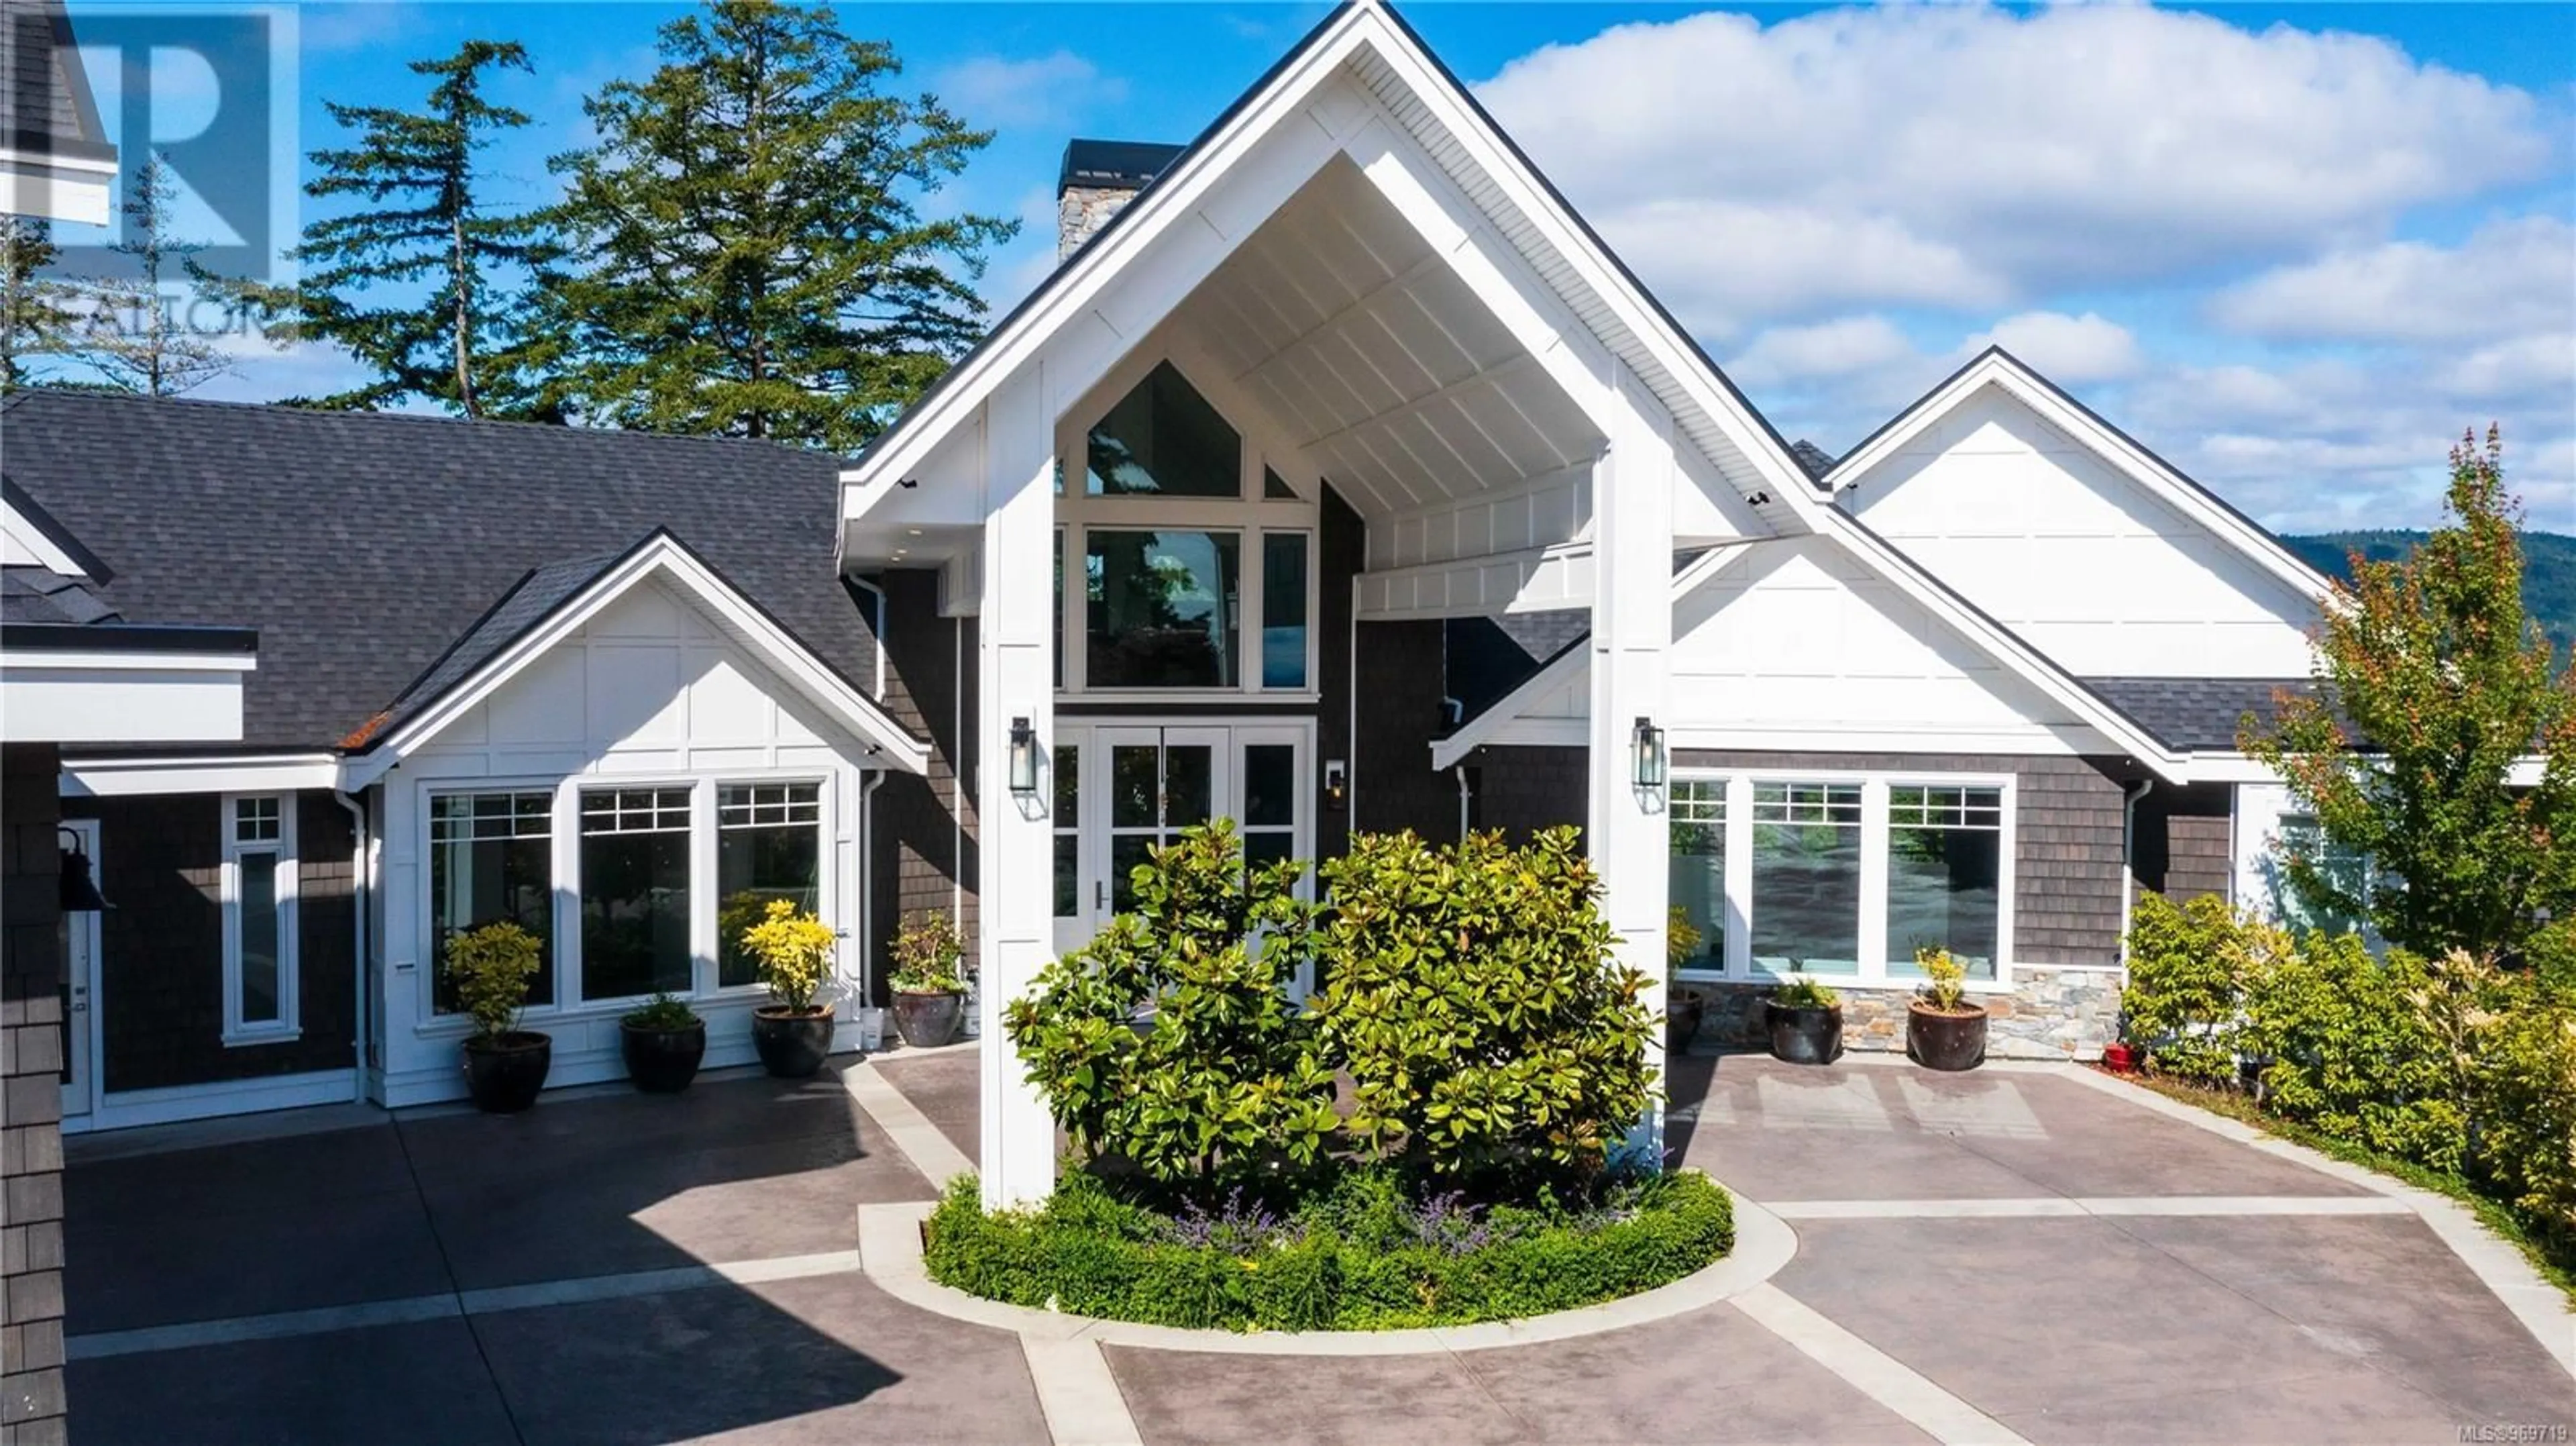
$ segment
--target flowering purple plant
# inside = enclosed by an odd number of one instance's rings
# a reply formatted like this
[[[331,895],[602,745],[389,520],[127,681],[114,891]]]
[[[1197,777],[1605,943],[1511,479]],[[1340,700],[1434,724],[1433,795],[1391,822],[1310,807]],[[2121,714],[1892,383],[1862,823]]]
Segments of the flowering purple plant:
[[[1416,1242],[1451,1256],[1470,1254],[1494,1241],[1494,1230],[1483,1205],[1469,1200],[1464,1191],[1452,1190],[1431,1194],[1404,1208],[1403,1217]]]
[[[1234,1255],[1247,1255],[1300,1240],[1305,1232],[1301,1224],[1279,1217],[1257,1198],[1247,1202],[1240,1185],[1229,1190],[1220,1209],[1212,1213],[1196,1198],[1185,1202],[1181,1211],[1170,1219],[1168,1229],[1171,1242],[1192,1247],[1213,1247]]]

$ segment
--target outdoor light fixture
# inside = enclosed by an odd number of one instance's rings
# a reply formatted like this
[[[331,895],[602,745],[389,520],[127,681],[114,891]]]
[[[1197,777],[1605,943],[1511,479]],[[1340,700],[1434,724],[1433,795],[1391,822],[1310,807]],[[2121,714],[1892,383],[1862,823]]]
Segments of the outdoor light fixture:
[[[58,838],[71,840],[69,846],[61,848],[61,863],[58,884],[59,906],[64,913],[91,913],[103,911],[108,905],[93,881],[91,861],[82,849],[78,835],[68,829],[58,829]]]
[[[1014,794],[1023,797],[1033,797],[1039,789],[1037,739],[1030,719],[1026,716],[1017,716],[1012,719],[1009,737],[1009,787]]]
[[[1664,731],[1655,725],[1649,717],[1641,715],[1635,719],[1633,734],[1634,782],[1639,789],[1661,789],[1667,782],[1667,758]]]

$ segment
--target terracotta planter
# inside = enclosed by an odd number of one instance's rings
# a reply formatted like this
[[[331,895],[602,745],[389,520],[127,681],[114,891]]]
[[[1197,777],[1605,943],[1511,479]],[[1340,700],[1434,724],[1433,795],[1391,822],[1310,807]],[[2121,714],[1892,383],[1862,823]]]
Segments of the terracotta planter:
[[[778,1004],[754,1009],[752,1028],[756,1051],[766,1071],[775,1078],[806,1079],[818,1072],[829,1054],[834,1030],[833,1006],[815,1006],[800,1012]]]
[[[1792,1007],[1766,1001],[1764,1006],[1770,1052],[1775,1059],[1797,1064],[1820,1065],[1831,1063],[1841,1053],[1842,1013],[1839,1006]]]
[[[1954,1013],[1935,1010],[1920,1000],[1909,1003],[1907,1034],[1908,1055],[1918,1063],[1935,1070],[1954,1072],[1974,1069],[1985,1057],[1989,1017],[1984,1007],[1977,1007]]]
[[[1698,992],[1674,990],[1668,995],[1667,1008],[1666,1052],[1671,1055],[1687,1055],[1705,1019],[1706,1001]]]
[[[2125,1042],[2113,1042],[2105,1045],[2101,1062],[2113,1073],[2128,1074],[2137,1072],[2143,1064],[2143,1051],[2136,1046]]]
[[[702,1019],[679,1029],[640,1028],[631,1024],[621,1024],[621,1052],[631,1079],[644,1092],[675,1093],[685,1089],[698,1071],[706,1048],[706,1028]]]
[[[463,1066],[471,1100],[479,1110],[491,1113],[515,1113],[529,1109],[541,1092],[550,1069],[551,1051],[550,1035],[518,1030],[493,1039],[469,1038],[462,1043]]]
[[[935,1047],[949,1043],[955,1036],[962,1022],[964,995],[958,992],[916,993],[898,991],[893,994],[893,1011],[898,1033],[906,1046],[918,1048]]]

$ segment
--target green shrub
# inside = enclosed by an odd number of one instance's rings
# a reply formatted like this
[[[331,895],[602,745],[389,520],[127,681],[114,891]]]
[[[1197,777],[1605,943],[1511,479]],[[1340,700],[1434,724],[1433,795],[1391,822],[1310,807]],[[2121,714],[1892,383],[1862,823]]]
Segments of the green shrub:
[[[2246,980],[2244,1047],[2265,1061],[2259,1079],[2262,1103],[2270,1110],[2380,1153],[2450,1172],[2459,1169],[2467,1136],[2455,1060],[2422,1006],[2437,984],[2417,958],[2399,949],[2375,960],[2358,937],[2315,931]]]
[[[1837,1007],[1840,1002],[1839,992],[1802,972],[1794,971],[1775,987],[1769,997],[1771,1002],[1784,1008],[1807,1009]]]
[[[766,903],[761,920],[744,931],[740,943],[759,964],[762,977],[777,1003],[800,1014],[812,1010],[814,997],[828,972],[837,935],[813,913],[800,912],[789,899],[772,899]]]
[[[444,966],[462,1008],[476,1023],[476,1037],[492,1041],[516,1031],[527,994],[543,958],[543,945],[535,935],[514,921],[499,920],[457,933],[448,938]]]
[[[642,1004],[628,1010],[620,1018],[623,1025],[641,1030],[670,1031],[682,1030],[700,1022],[700,1018],[687,1002],[665,991],[658,992]]]
[[[1333,1074],[1312,1026],[1288,1001],[1285,987],[1308,956],[1312,908],[1293,894],[1304,865],[1288,860],[1246,872],[1239,840],[1228,822],[1191,829],[1133,873],[1138,912],[1118,916],[1084,947],[1050,962],[1005,1013],[1005,1030],[1057,1120],[1088,1153],[1121,1155],[1156,1180],[1203,1193],[1221,1179],[1288,1165],[1312,1166],[1336,1129]],[[1135,1024],[1150,1009],[1150,1026]]]
[[[2235,1083],[2247,977],[2286,945],[2275,930],[2238,914],[2224,898],[2204,895],[2177,905],[2154,891],[2141,891],[2133,910],[2128,961],[2129,983],[2122,996],[2123,1033],[2148,1048],[2154,1068],[2203,1084],[2226,1086]]]
[[[1727,1252],[1734,1238],[1730,1203],[1723,1190],[1693,1171],[1623,1184],[1582,1206],[1473,1207],[1454,1194],[1416,1197],[1391,1167],[1350,1169],[1285,1215],[1236,1201],[1226,1219],[1266,1221],[1262,1231],[1216,1229],[1119,1199],[1092,1174],[1072,1174],[1041,1208],[985,1213],[971,1176],[955,1181],[928,1224],[925,1262],[932,1279],[977,1296],[1085,1315],[1183,1327],[1245,1330],[1388,1329],[1528,1317],[1634,1294],[1695,1272]]]
[[[894,992],[922,994],[961,993],[966,989],[969,971],[963,965],[965,946],[958,928],[944,911],[934,910],[903,920],[888,944],[893,969],[888,985]]]
[[[2561,1258],[2576,1257],[2576,1008],[2549,983],[2525,974],[2508,975],[2455,956],[2442,967],[2479,979],[2478,985],[2453,989],[2453,996],[2472,995],[2476,999],[2464,1012],[2466,1044],[2462,1065],[2472,1142],[2467,1173],[2490,1194],[2518,1213]]]
[[[1346,855],[1323,866],[1330,906],[1317,948],[1329,982],[1310,1003],[1330,1057],[1350,1073],[1356,1098],[1348,1132],[1379,1152],[1401,1147],[1435,1173],[1461,1177],[1527,1170],[1577,1179],[1596,1169],[1648,1105],[1650,1087],[1645,1052],[1652,1021],[1640,1001],[1646,977],[1613,961],[1611,930],[1598,909],[1600,884],[1571,829],[1553,829],[1525,848],[1508,847],[1497,833],[1472,834],[1453,848],[1435,849],[1411,834],[1354,837]]]

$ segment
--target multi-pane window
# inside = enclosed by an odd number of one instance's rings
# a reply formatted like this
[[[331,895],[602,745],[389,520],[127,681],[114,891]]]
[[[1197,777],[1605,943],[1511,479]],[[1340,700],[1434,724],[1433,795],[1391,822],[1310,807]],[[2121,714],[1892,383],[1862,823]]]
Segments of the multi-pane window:
[[[687,992],[693,987],[690,942],[690,788],[679,786],[585,791],[580,796],[580,995],[587,1000],[626,998],[660,991]]]
[[[1080,895],[1081,850],[1079,778],[1080,752],[1079,745],[1058,745],[1053,751],[1053,864],[1052,873],[1053,917],[1072,918],[1083,912]]]
[[[294,857],[291,818],[282,795],[228,798],[221,886],[224,933],[225,1042],[237,1045],[292,1037],[297,1031],[297,965]]]
[[[554,1002],[553,925],[552,794],[534,791],[434,795],[431,799],[429,864],[435,1008],[442,1013],[459,1009],[456,990],[444,967],[448,946],[455,936],[493,922],[514,922],[540,940],[542,965],[529,986],[528,1004],[545,1005]]]
[[[1894,784],[1889,791],[1886,932],[1891,974],[1919,973],[1912,961],[1918,947],[1945,947],[1975,978],[1994,978],[2001,931],[2003,804],[1999,786]]]
[[[1145,495],[1203,498],[1234,498],[1242,496],[1242,438],[1169,361],[1160,363],[1089,431],[1086,489],[1090,496]]]
[[[1863,811],[1861,784],[1855,783],[1757,781],[1752,789],[1750,950],[1756,962],[1771,969],[1843,974],[1858,972],[1862,897]]]
[[[1308,683],[1307,653],[1308,539],[1306,534],[1274,532],[1262,536],[1261,686],[1266,689],[1300,689]]]
[[[719,985],[728,986],[761,983],[758,961],[741,943],[744,931],[761,921],[771,900],[786,900],[800,912],[819,913],[822,847],[820,786],[814,783],[720,784],[717,805],[719,928]]]
[[[1726,783],[1715,779],[1675,779],[1670,786],[1669,814],[1670,820],[1669,897],[1671,907],[1682,910],[1701,937],[1701,947],[1685,967],[1721,969],[1725,958],[1726,890]]]
[[[1242,833],[1247,866],[1258,867],[1295,856],[1296,788],[1295,746],[1291,744],[1246,744],[1241,751],[1244,772]]]
[[[2320,904],[2294,886],[2288,865],[2292,859],[2305,859],[2323,884],[2353,903],[2368,906],[2375,881],[2366,855],[2330,844],[2314,816],[2295,814],[2281,817],[2278,831],[2279,847],[2276,857],[2267,861],[2273,916],[2295,934],[2318,930],[2337,935],[2362,931],[2368,925],[2365,915],[2351,908]]]

